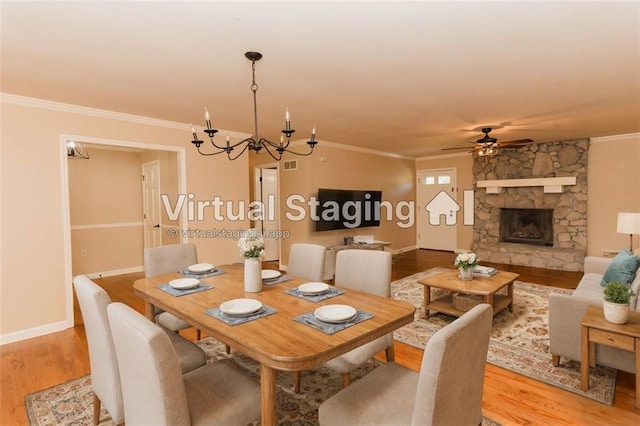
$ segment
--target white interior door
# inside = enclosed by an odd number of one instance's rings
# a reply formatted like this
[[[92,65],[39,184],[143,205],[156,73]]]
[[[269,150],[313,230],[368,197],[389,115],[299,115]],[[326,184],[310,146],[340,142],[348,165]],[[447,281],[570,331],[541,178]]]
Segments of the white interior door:
[[[417,228],[418,232],[417,240],[419,248],[452,251],[456,248],[456,234],[457,213],[460,208],[456,200],[456,176],[455,169],[442,169],[440,170],[425,170],[417,172],[417,188],[418,210]]]
[[[144,238],[144,248],[155,247],[162,245],[161,232],[160,178],[160,165],[158,161],[153,161],[142,165],[143,187],[143,216]]]
[[[279,260],[280,239],[273,236],[278,235],[279,225],[278,202],[278,173],[277,166],[266,168],[256,168],[254,171],[255,180],[254,191],[254,199],[263,203],[264,209],[262,220],[256,221],[256,228],[260,229],[265,237],[265,254],[264,261],[272,261]]]

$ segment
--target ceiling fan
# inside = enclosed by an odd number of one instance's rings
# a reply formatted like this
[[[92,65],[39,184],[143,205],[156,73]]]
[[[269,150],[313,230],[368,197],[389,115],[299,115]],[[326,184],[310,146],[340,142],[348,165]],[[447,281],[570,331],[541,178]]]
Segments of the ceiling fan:
[[[531,139],[523,139],[501,142],[488,134],[492,131],[492,127],[482,127],[481,130],[484,135],[482,138],[476,140],[475,142],[471,141],[468,142],[476,145],[470,148],[469,152],[476,152],[480,156],[485,156],[492,157],[498,154],[499,148],[515,147],[535,142]],[[466,147],[445,148],[441,150],[446,150],[469,149],[467,145]]]

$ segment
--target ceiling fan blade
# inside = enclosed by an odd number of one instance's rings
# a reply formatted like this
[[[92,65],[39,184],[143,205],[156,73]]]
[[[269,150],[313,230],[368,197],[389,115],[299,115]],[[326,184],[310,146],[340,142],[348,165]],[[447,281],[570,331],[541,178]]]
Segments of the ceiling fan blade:
[[[502,146],[515,145],[532,143],[535,142],[531,139],[518,139],[520,140],[515,140],[502,142],[498,142],[498,144]]]
[[[473,149],[477,149],[475,148],[474,148],[466,146],[467,147],[460,147],[446,148],[440,149],[443,150],[453,150],[468,149],[472,148]]]

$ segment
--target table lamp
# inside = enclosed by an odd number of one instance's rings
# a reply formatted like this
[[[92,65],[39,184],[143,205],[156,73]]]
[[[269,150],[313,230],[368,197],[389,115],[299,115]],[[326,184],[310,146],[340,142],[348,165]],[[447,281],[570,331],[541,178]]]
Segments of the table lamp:
[[[640,213],[636,212],[619,212],[618,215],[617,228],[617,232],[620,233],[629,234],[630,238],[630,251],[633,251],[632,247],[633,239],[633,234],[640,234]]]

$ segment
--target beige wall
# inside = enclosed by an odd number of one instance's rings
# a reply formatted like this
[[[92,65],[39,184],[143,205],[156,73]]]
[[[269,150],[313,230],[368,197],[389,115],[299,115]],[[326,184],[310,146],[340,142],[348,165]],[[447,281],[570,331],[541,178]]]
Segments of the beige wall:
[[[616,233],[618,212],[640,212],[640,134],[634,134],[592,139],[589,156],[588,175],[588,192],[587,255],[602,256],[602,250],[617,250],[629,247],[629,235],[620,234]],[[634,236],[633,248],[640,247],[640,236]]]
[[[71,272],[65,256],[65,221],[63,199],[64,186],[63,173],[67,160],[61,155],[64,151],[60,141],[62,134],[68,134],[186,148],[186,189],[200,199],[209,199],[214,195],[233,201],[248,199],[248,162],[246,157],[232,162],[223,157],[200,157],[191,146],[188,125],[184,125],[184,129],[176,129],[176,123],[165,124],[145,119],[121,119],[122,115],[91,111],[86,114],[79,108],[59,108],[55,105],[35,100],[20,101],[2,96],[2,139],[2,254],[0,292],[0,335],[3,343],[63,328],[72,324]],[[238,259],[236,241],[230,238],[195,238],[200,259],[218,264],[232,262]],[[204,222],[193,221],[188,226],[205,230],[246,228],[247,222],[215,221],[208,216]]]
[[[457,187],[456,198],[457,203],[462,206],[464,190],[473,189],[472,180],[473,157],[469,154],[457,154],[455,155],[446,155],[431,159],[425,158],[421,158],[416,161],[416,171],[427,170],[434,170],[448,168],[453,168],[456,172]],[[456,249],[461,250],[471,250],[473,235],[473,226],[464,226],[462,218],[462,209],[458,213],[458,219],[456,222]],[[422,206],[422,212],[424,212],[424,206]],[[428,220],[426,216],[422,220]]]
[[[142,218],[141,162],[140,153],[98,149],[90,149],[90,160],[72,160],[68,162],[69,195],[72,247],[72,275],[84,274],[139,267],[143,264],[142,249],[143,245]]]
[[[285,159],[297,159],[299,169],[286,171],[279,167],[280,203],[281,230],[289,231],[291,236],[281,243],[281,263],[286,264],[291,244],[297,242],[310,242],[330,246],[342,243],[345,236],[364,235],[372,235],[378,240],[391,242],[390,250],[400,250],[413,247],[415,243],[415,225],[405,228],[397,226],[398,219],[394,214],[391,220],[382,219],[380,227],[373,227],[316,232],[312,221],[307,217],[302,221],[288,220],[285,215],[286,212],[298,214],[286,205],[288,195],[299,194],[307,200],[311,196],[317,196],[318,188],[366,190],[382,190],[382,201],[389,201],[394,207],[398,201],[415,201],[415,173],[414,160],[402,159],[382,155],[339,148],[320,143],[312,156],[298,157],[292,155]],[[268,156],[260,154],[260,157],[252,157],[254,164],[272,162]],[[304,206],[307,213],[309,207]],[[402,213],[407,214],[406,208]]]

